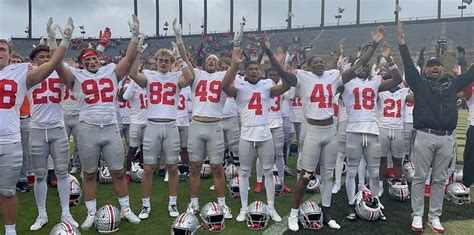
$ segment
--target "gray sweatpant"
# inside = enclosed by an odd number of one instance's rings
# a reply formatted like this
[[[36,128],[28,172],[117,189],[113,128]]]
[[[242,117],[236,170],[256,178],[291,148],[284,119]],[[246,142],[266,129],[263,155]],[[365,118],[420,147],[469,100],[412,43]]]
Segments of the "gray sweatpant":
[[[425,181],[428,176],[431,167],[432,167],[431,180],[430,202],[429,207],[428,217],[432,219],[440,217],[442,213],[442,209],[445,190],[445,182],[448,176],[448,170],[449,164],[452,159],[454,140],[455,142],[453,135],[445,136],[439,136],[420,131],[416,131],[413,155],[415,159],[415,175],[411,187],[411,202],[413,214],[419,216],[423,216],[424,210],[424,195]]]
[[[17,180],[22,181],[27,181],[27,177],[29,169],[30,155],[31,157],[30,150],[29,138],[30,130],[29,124],[30,120],[30,117],[29,117],[27,118],[20,119],[20,120],[21,142],[23,154],[23,161],[21,169],[19,179]]]
[[[67,135],[68,139],[72,134],[73,138],[74,148],[73,152],[72,165],[74,167],[81,168],[81,164],[78,153],[78,148],[77,141],[79,126],[79,115],[70,115],[64,114],[63,116],[64,118],[65,128]]]
[[[212,164],[222,164],[225,149],[224,142],[224,138],[222,125],[221,121],[209,123],[201,122],[193,120],[190,125],[189,129],[188,144],[189,160],[191,163],[200,162],[204,161],[207,156]]]

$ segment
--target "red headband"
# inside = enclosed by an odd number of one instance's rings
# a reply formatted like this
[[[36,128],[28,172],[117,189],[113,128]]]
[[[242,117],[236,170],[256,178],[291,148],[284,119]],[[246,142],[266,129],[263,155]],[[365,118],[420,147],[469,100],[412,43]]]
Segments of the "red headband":
[[[87,57],[93,56],[97,56],[96,52],[95,52],[92,50],[87,50],[79,59],[80,63],[81,62]]]

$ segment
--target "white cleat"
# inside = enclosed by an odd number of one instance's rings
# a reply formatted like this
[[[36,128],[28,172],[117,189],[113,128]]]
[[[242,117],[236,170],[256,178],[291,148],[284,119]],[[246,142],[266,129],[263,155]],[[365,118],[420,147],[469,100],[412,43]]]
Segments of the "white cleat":
[[[123,218],[130,222],[131,223],[135,224],[139,224],[141,222],[140,218],[139,218],[132,212],[130,208],[125,208],[127,209],[122,209],[121,214],[122,218]]]
[[[61,218],[61,222],[68,222],[76,227],[79,227],[79,225],[77,221],[75,221],[75,220],[71,214],[67,214],[69,215],[62,215]]]
[[[340,183],[335,183],[333,186],[332,190],[332,194],[336,194],[340,191],[341,187]]]
[[[215,191],[215,186],[213,184],[210,188],[211,191]]]
[[[142,220],[148,219],[149,217],[149,215],[151,211],[151,207],[142,207],[142,209],[138,216],[138,218],[140,218]]]
[[[288,228],[292,231],[297,232],[299,229],[298,221],[298,217],[294,216],[289,216],[288,219]]]
[[[276,222],[281,222],[282,220],[282,219],[275,209],[269,209],[269,214],[272,220]]]
[[[79,172],[79,168],[75,167],[72,167],[69,173],[71,174],[75,174]]]
[[[340,229],[341,227],[335,220],[331,220],[326,224],[331,228],[336,229]]]
[[[233,217],[231,211],[231,210],[227,205],[223,205],[222,207],[224,214],[224,218],[227,219],[232,219]]]
[[[40,229],[45,225],[48,223],[48,217],[46,216],[38,216],[36,220],[32,226],[31,224],[30,230],[32,231],[36,231]]]
[[[189,213],[196,215],[199,214],[199,205],[194,205],[193,203],[189,203],[186,212]]]
[[[246,217],[247,211],[246,209],[241,208],[239,214],[236,218],[236,221],[241,222],[245,221]]]
[[[179,216],[179,211],[178,213],[177,205],[169,205],[168,207],[169,215],[170,217],[175,218]]]
[[[90,229],[94,225],[95,215],[96,214],[88,214],[85,220],[81,226],[81,229],[86,230]]]

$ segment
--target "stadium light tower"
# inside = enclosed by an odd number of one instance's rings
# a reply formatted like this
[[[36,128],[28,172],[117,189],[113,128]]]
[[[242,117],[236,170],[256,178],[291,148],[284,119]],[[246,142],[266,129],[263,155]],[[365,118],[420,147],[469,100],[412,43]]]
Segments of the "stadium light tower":
[[[169,23],[166,21],[165,21],[163,29],[165,32],[165,36],[167,36],[167,34]]]
[[[82,39],[84,39],[84,36],[86,32],[85,31],[85,26],[84,25],[80,25],[79,28],[81,31],[80,32],[82,35]]]
[[[337,18],[337,26],[339,26],[340,20],[342,18],[342,14],[345,10],[344,8],[338,7],[338,11],[337,15],[335,15],[336,20]]]
[[[461,5],[459,6],[458,7],[459,10],[461,10],[461,18],[463,18],[463,14],[464,10],[468,7],[467,6],[463,4],[465,3],[469,5],[472,3],[472,0],[461,0]]]

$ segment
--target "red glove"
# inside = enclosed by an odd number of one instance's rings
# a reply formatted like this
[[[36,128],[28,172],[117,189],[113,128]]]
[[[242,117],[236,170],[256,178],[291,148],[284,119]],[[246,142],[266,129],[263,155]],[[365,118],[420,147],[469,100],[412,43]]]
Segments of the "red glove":
[[[98,44],[97,50],[103,52],[108,44],[109,40],[111,37],[111,31],[109,27],[106,27],[103,34],[102,35],[100,39],[99,46]]]

